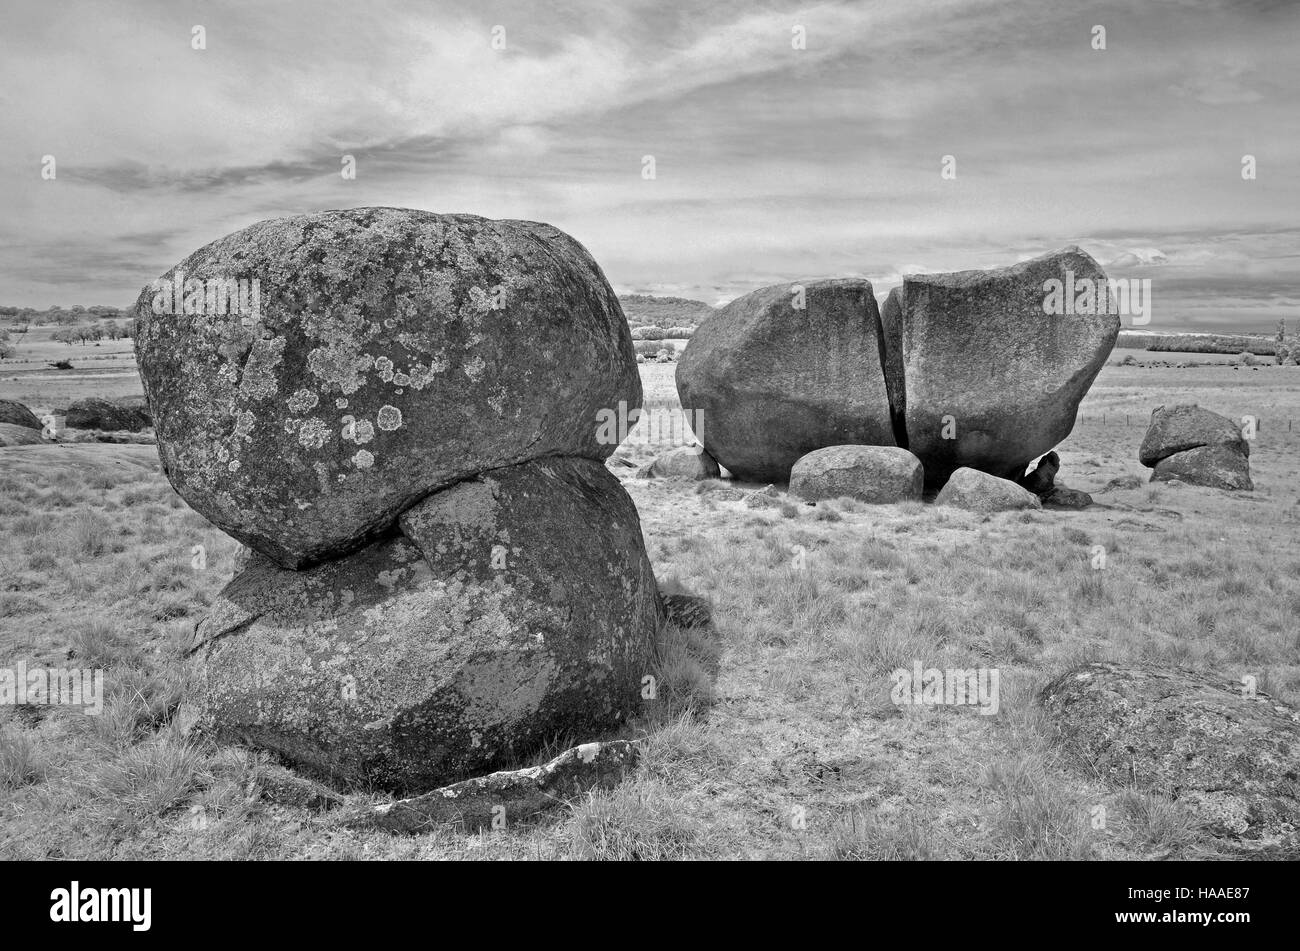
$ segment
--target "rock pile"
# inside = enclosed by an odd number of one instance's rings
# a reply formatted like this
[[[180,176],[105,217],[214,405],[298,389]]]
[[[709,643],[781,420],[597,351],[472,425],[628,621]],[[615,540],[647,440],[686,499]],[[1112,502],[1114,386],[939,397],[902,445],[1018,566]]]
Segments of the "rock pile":
[[[1153,470],[1150,481],[1180,481],[1185,483],[1234,490],[1253,490],[1249,462],[1250,444],[1232,420],[1193,404],[1179,404],[1171,407],[1157,406],[1139,450],[1139,462]]]
[[[638,702],[660,609],[635,506],[602,461],[616,448],[597,440],[597,410],[642,401],[626,320],[601,270],[577,242],[547,225],[385,208],[364,208],[263,222],[202,248],[140,296],[137,353],[165,470],[178,492],[198,511],[253,550],[194,633],[200,685],[184,711],[188,729],[273,750],[314,776],[342,785],[369,785],[409,794],[516,762],[559,733],[589,734],[623,722]],[[259,282],[258,312],[169,313],[165,289],[177,282],[197,301],[216,282]]]
[[[796,460],[817,449],[848,444],[905,447],[922,460],[928,489],[938,489],[960,467],[974,468],[1012,481],[1021,477],[1027,465],[1064,439],[1071,432],[1079,405],[1116,341],[1121,320],[1109,301],[1107,276],[1089,255],[1074,246],[1003,269],[908,276],[879,311],[867,281],[840,280],[768,287],[740,298],[704,321],[684,351],[675,376],[683,407],[703,411],[708,424],[704,444],[718,462],[742,480],[786,481]]]

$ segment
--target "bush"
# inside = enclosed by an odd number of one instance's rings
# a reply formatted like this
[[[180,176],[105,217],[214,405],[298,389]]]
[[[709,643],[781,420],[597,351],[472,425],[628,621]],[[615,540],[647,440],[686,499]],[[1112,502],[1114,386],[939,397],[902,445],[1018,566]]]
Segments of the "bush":
[[[649,360],[654,360],[659,358],[661,353],[668,351],[671,359],[672,348],[665,348],[661,343],[650,341],[643,341],[634,344],[634,350],[637,355],[642,356]]]
[[[1238,355],[1238,361],[1241,365],[1250,366],[1254,365],[1256,362],[1254,354],[1248,351],[1244,351]]]
[[[667,330],[667,338],[672,339],[690,339],[694,332],[695,328],[689,327],[672,327]]]
[[[664,339],[668,336],[667,332],[662,328],[654,326],[645,326],[633,328],[631,332],[633,340],[660,340]]]

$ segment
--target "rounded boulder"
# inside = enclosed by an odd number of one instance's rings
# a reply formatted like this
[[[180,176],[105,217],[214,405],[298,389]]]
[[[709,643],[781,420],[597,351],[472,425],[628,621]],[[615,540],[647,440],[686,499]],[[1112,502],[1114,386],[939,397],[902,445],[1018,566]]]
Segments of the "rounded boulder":
[[[870,504],[883,504],[922,499],[924,472],[920,460],[907,450],[896,447],[864,446],[851,445],[830,447],[807,454],[795,463],[790,476],[790,493],[808,501],[815,501],[848,496]]]
[[[638,706],[643,677],[649,673],[659,608],[657,590],[633,502],[612,474],[592,460],[549,458],[487,473],[426,498],[402,516],[399,535],[316,567],[293,572],[255,552],[195,631],[200,683],[182,718],[188,729],[223,742],[239,742],[274,751],[303,771],[346,788],[370,785],[408,795],[513,764],[566,733],[589,738],[625,723]]]
[[[264,221],[207,245],[143,290],[136,304],[136,352],[165,470],[179,495],[214,524],[284,567],[299,568],[357,549],[390,529],[396,517],[426,494],[487,470],[556,455],[604,460],[617,446],[598,436],[597,412],[640,407],[641,389],[626,319],[602,271],[578,242],[550,225],[392,208],[358,208]]]

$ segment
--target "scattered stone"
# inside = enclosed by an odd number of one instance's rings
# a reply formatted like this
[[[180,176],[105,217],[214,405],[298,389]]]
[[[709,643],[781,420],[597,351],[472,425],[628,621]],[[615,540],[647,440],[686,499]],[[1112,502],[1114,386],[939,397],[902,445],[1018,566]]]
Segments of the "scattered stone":
[[[846,445],[819,449],[800,458],[792,468],[790,479],[790,493],[807,501],[817,501],[848,496],[870,504],[883,504],[922,499],[924,475],[921,461],[906,449],[889,446]]]
[[[1038,699],[1059,732],[1060,743],[1088,770],[1119,788],[1132,786],[1173,797],[1217,834],[1262,845],[1295,838],[1300,827],[1300,791],[1295,772],[1300,759],[1300,711],[1259,691],[1249,695],[1240,681],[1174,668],[1094,662],[1074,669],[1046,685]]]
[[[222,592],[196,632],[193,651],[200,656],[198,688],[185,704],[186,728],[222,742],[237,742],[274,751],[302,772],[335,785],[373,787],[409,795],[519,760],[556,735],[618,729],[640,705],[641,679],[649,668],[660,607],[634,504],[602,461],[550,458],[489,472],[432,495],[401,515],[399,535],[311,569],[288,571],[256,552]]]
[[[780,493],[774,485],[768,485],[764,489],[755,491],[745,495],[743,500],[746,507],[751,509],[780,507],[784,502]]]
[[[680,628],[686,629],[712,626],[713,621],[711,600],[703,597],[685,594],[660,594],[660,600],[665,622]]]
[[[42,438],[40,430],[34,430],[25,426],[9,423],[0,423],[0,447],[6,447],[41,444],[46,441]]]
[[[54,414],[66,416],[66,426],[71,429],[86,430],[138,432],[150,428],[152,419],[148,411],[141,406],[121,403],[98,398],[87,398],[75,402],[66,409]]]
[[[935,504],[948,505],[985,513],[1001,511],[1028,509],[1041,509],[1041,502],[1036,496],[1014,482],[977,470],[962,466],[954,472],[934,500]]]
[[[844,444],[895,445],[889,400],[881,360],[881,320],[870,282],[848,278],[776,285],[747,294],[704,319],[677,362],[676,381],[681,404],[688,411],[702,412],[705,425],[699,436],[710,454],[736,478],[744,481],[787,482],[794,462],[815,449]]]
[[[203,247],[142,292],[136,304],[136,355],[156,424],[163,467],[180,496],[218,527],[288,568],[301,568],[360,548],[391,530],[398,514],[428,494],[482,472],[552,455],[605,460],[620,443],[619,415],[640,408],[642,393],[627,322],[602,271],[578,241],[545,224],[389,208],[357,208],[263,221]],[[260,290],[256,307],[189,317],[166,290],[180,275],[210,290],[243,280],[251,303],[254,280]]]
[[[525,822],[542,812],[597,789],[611,789],[618,785],[638,760],[640,747],[627,740],[589,743],[570,749],[542,766],[498,772],[466,780],[415,797],[374,807],[345,821],[347,827],[380,829],[397,833],[415,834],[445,823],[461,823],[467,832],[493,827],[493,819],[502,814],[509,825]]]
[[[715,460],[700,446],[685,446],[675,448],[660,455],[637,471],[636,477],[644,479],[667,477],[684,478],[697,481],[708,479],[716,479],[720,477],[720,470]]]
[[[1071,510],[1079,510],[1087,508],[1093,504],[1093,498],[1089,493],[1079,490],[1069,488],[1063,485],[1057,485],[1039,498],[1044,508]]]
[[[927,488],[937,488],[959,467],[975,468],[1011,481],[1022,475],[1029,462],[1061,443],[1072,430],[1079,404],[1116,343],[1121,319],[1084,293],[1087,288],[1107,287],[1105,273],[1095,260],[1074,246],[1003,269],[906,276],[900,293],[901,361],[904,379],[907,446],[924,463]],[[1063,298],[1057,302],[1046,289],[1051,281],[1060,282]],[[1049,313],[1050,305],[1069,300],[1069,312]]]
[[[1059,455],[1054,450],[1042,457],[1034,470],[1024,475],[1018,480],[1020,485],[1040,498],[1050,493],[1053,488],[1055,477],[1059,473],[1060,465]]]
[[[1144,480],[1139,476],[1131,474],[1111,479],[1101,491],[1106,492],[1118,490],[1131,490],[1141,488],[1144,484]]]
[[[40,431],[44,428],[40,421],[28,407],[17,401],[4,399],[0,399],[0,424],[10,424]]]
[[[343,797],[324,786],[283,767],[272,764],[263,764],[257,771],[254,779],[250,781],[246,791],[250,798],[257,798],[273,804],[321,811],[331,809],[343,804]]]
[[[1206,445],[1164,457],[1155,467],[1151,476],[1151,482],[1185,483],[1229,490],[1254,490],[1247,457],[1229,445]]]
[[[1160,406],[1153,411],[1150,424],[1139,450],[1139,460],[1145,466],[1153,468],[1162,460],[1174,454],[1205,446],[1226,446],[1244,457],[1249,457],[1250,444],[1243,436],[1240,429],[1232,420],[1194,404],[1180,404],[1169,407]]]

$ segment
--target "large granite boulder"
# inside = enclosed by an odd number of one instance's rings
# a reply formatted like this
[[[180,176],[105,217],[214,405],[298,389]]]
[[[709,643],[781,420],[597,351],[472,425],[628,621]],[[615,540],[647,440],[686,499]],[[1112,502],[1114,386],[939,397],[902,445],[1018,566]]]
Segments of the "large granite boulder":
[[[1014,482],[974,469],[963,467],[954,472],[935,498],[935,504],[952,506],[987,514],[992,512],[1043,508],[1038,497]]]
[[[974,468],[1009,480],[1021,476],[1029,462],[1059,444],[1072,431],[1078,407],[1116,341],[1121,319],[1106,308],[1106,276],[1096,260],[1072,246],[1007,268],[906,276],[898,299],[907,447],[923,461],[928,488],[940,487],[958,467]]]
[[[1154,468],[1164,459],[1178,453],[1205,446],[1223,446],[1244,457],[1248,457],[1250,447],[1239,426],[1230,419],[1193,404],[1180,404],[1167,407],[1161,405],[1153,411],[1148,430],[1139,449],[1139,460],[1145,466]]]
[[[152,422],[150,414],[143,406],[93,397],[77,400],[60,413],[66,417],[66,426],[71,429],[119,432],[139,432],[150,427]]]
[[[0,399],[0,424],[10,424],[40,431],[44,428],[39,420],[26,405],[14,400]]]
[[[201,248],[141,293],[136,306],[136,351],[165,469],[178,494],[214,524],[285,567],[300,568],[356,549],[386,532],[400,513],[430,492],[491,469],[550,455],[604,460],[617,446],[598,438],[597,412],[639,407],[642,395],[628,328],[617,299],[599,267],[577,241],[548,225],[391,208],[359,208],[263,221]]]
[[[488,472],[430,496],[403,514],[398,535],[311,569],[287,570],[254,553],[197,628],[195,649],[200,659],[199,687],[183,714],[188,728],[221,741],[241,742],[275,751],[304,772],[345,787],[372,785],[403,794],[419,793],[474,774],[511,765],[562,734],[590,737],[624,722],[639,702],[641,680],[649,670],[660,605],[634,505],[617,480],[599,461],[551,458]]]
[[[1180,481],[1189,484],[1229,490],[1253,491],[1253,481],[1250,474],[1249,461],[1245,455],[1232,446],[1224,445],[1206,445],[1169,455],[1159,461],[1152,472],[1150,482]]]
[[[1240,682],[1181,669],[1094,662],[1072,670],[1046,685],[1039,699],[1064,748],[1089,773],[1124,789],[1131,786],[1173,797],[1215,833],[1260,844],[1295,841],[1300,827],[1300,781],[1296,778],[1300,756],[1300,711]]]
[[[792,469],[789,488],[790,493],[807,501],[851,497],[870,504],[883,504],[922,499],[924,476],[921,462],[907,450],[896,447],[864,446],[836,446],[814,451],[799,459]]]
[[[846,279],[803,282],[802,309],[795,284],[772,285],[745,295],[703,320],[677,363],[676,384],[683,408],[703,413],[703,432],[696,432],[710,454],[737,479],[764,482],[787,482],[794,462],[814,449],[845,444],[895,445],[887,389],[881,362],[882,333],[878,308],[868,280]]]

